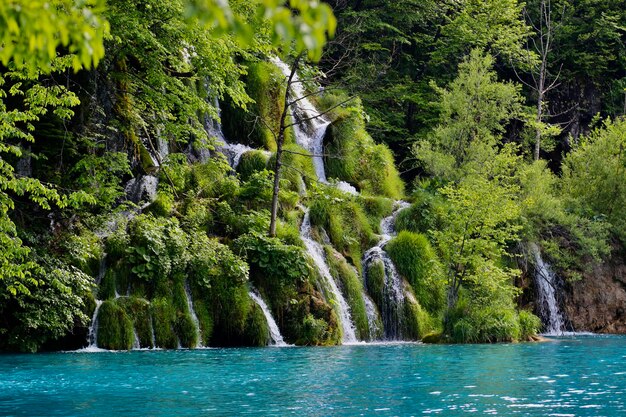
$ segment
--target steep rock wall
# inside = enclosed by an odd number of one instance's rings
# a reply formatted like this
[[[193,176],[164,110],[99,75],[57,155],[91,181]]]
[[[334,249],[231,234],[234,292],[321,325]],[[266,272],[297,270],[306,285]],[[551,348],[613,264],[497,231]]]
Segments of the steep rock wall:
[[[576,331],[589,331],[597,333],[626,333],[626,266],[624,260],[614,258],[610,262],[594,267],[592,272],[585,275],[582,280],[569,284],[565,290],[564,305],[565,313]]]

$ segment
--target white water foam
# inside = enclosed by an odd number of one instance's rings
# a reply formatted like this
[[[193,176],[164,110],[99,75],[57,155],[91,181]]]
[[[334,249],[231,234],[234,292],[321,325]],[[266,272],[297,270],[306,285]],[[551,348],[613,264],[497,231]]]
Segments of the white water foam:
[[[343,343],[345,344],[358,342],[357,341],[354,325],[352,321],[349,307],[345,299],[339,289],[332,275],[326,262],[322,246],[312,238],[311,232],[310,215],[307,209],[300,230],[300,235],[309,255],[313,260],[324,281],[326,289],[330,292],[335,302],[335,306],[341,323],[343,336]]]
[[[534,242],[529,245],[535,261],[535,281],[537,289],[538,304],[538,308],[545,323],[545,334],[554,336],[563,335],[565,328],[565,321],[559,307],[556,295],[557,289],[557,277],[551,269],[550,265],[542,260],[540,249]]]
[[[267,305],[262,298],[256,291],[257,290],[252,289],[249,293],[249,295],[256,304],[260,307],[264,314],[267,322],[270,333],[270,337],[271,341],[270,345],[279,347],[284,346],[290,346],[286,343],[285,343],[277,324],[272,315]]]

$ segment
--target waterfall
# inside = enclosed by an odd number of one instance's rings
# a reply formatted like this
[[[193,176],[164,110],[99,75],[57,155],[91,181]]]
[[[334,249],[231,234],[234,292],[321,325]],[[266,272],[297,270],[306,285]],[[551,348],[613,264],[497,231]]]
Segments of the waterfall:
[[[217,139],[218,144],[216,149],[227,158],[229,164],[233,170],[236,170],[241,158],[244,153],[255,150],[254,148],[240,143],[229,143],[224,134],[222,128],[221,123],[217,120],[207,115],[205,119],[204,127],[208,137]],[[213,105],[216,109],[218,113],[218,119],[221,112],[218,99],[215,99]],[[208,155],[203,154],[203,150],[200,153],[200,160],[204,161],[204,160],[208,159]],[[270,155],[268,151],[263,151],[266,155]]]
[[[357,341],[354,327],[347,302],[339,290],[326,262],[322,246],[312,238],[311,233],[310,215],[308,210],[306,210],[300,231],[300,235],[304,243],[309,255],[313,260],[317,268],[325,282],[326,290],[330,291],[336,303],[335,307],[343,330],[343,343],[353,343]]]
[[[197,336],[198,338],[198,342],[197,347],[203,347],[202,341],[201,330],[198,318],[194,310],[190,286],[187,280],[185,283],[185,294],[187,306],[191,317],[195,327]]]
[[[354,186],[344,181],[338,181],[336,184],[336,188],[345,193],[353,195],[359,195],[359,193]]]
[[[370,265],[376,261],[381,262],[384,268],[384,283],[381,306],[379,305],[384,331],[384,336],[386,340],[397,340],[402,339],[402,325],[405,296],[404,284],[391,259],[384,250],[384,246],[395,236],[395,232],[394,227],[397,216],[401,211],[409,207],[409,203],[402,201],[397,201],[393,213],[382,220],[380,226],[382,234],[378,243],[364,254],[362,263],[365,276],[365,281],[367,285],[367,272]]]
[[[133,336],[134,340],[133,343],[132,350],[136,350],[141,348],[140,341],[136,330],[133,326]]]
[[[535,260],[535,281],[537,293],[537,309],[544,322],[545,328],[545,333],[549,335],[562,335],[565,329],[565,321],[562,313],[561,313],[556,295],[557,285],[557,276],[551,269],[549,264],[543,261],[539,247],[534,242],[529,245]]]
[[[325,174],[323,158],[323,140],[330,122],[319,112],[307,97],[307,93],[304,89],[303,83],[295,73],[291,85],[291,95],[290,99],[294,102],[290,109],[292,119],[294,124],[293,128],[296,139],[296,143],[311,153],[314,167],[319,181],[323,183],[327,183],[327,179]],[[276,65],[287,78],[291,75],[291,69],[288,65],[278,58],[274,58],[270,61]]]
[[[102,300],[96,300],[96,307],[94,311],[89,329],[88,336],[88,344],[87,349],[93,349],[97,348],[97,343],[98,317],[98,313],[101,306],[103,302]]]
[[[384,328],[381,327],[382,323],[382,318],[374,302],[368,294],[364,292],[363,295],[366,310],[366,314],[368,322],[368,327],[370,339],[368,340],[375,340],[384,334]]]
[[[128,199],[135,203],[139,203],[144,201],[148,204],[154,201],[156,197],[158,184],[158,178],[151,175],[142,175],[130,180],[125,186],[125,192]]]
[[[262,298],[256,291],[257,290],[252,289],[249,293],[249,295],[254,302],[260,307],[264,314],[267,322],[270,333],[271,345],[274,346],[288,346],[284,341],[277,324],[272,315],[267,305]]]
[[[229,164],[234,171],[237,167],[243,154],[250,151],[253,151],[254,149],[246,145],[242,144],[229,144],[224,138],[223,143],[224,144],[219,147],[219,151],[227,157]]]
[[[160,132],[157,132],[157,147],[158,147],[157,151],[159,155],[159,160],[161,163],[165,162],[165,161],[169,155],[169,144],[166,138],[161,135]]]

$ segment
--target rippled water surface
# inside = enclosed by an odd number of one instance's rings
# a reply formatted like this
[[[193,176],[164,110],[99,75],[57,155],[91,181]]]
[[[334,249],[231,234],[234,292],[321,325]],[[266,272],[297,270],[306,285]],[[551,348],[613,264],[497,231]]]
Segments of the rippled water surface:
[[[139,351],[120,353],[67,353],[0,356],[0,415],[57,416],[98,416],[109,415],[142,416],[255,415],[342,416],[373,415],[378,416],[443,415],[450,416],[468,413],[483,415],[578,416],[626,416],[626,337],[597,337],[557,338],[550,342],[533,344],[433,346],[415,344],[350,346],[318,348],[213,349],[190,351]]]

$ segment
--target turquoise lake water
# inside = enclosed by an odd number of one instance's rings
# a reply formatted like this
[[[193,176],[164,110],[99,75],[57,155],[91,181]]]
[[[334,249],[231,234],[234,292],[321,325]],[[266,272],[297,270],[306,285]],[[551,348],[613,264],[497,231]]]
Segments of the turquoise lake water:
[[[626,416],[626,337],[608,336],[560,338],[546,343],[524,344],[434,346],[417,344],[345,346],[325,348],[212,349],[189,351],[147,351],[87,353],[65,353],[0,356],[0,415],[25,416],[221,416],[244,415],[350,416],[491,415],[570,416]]]

